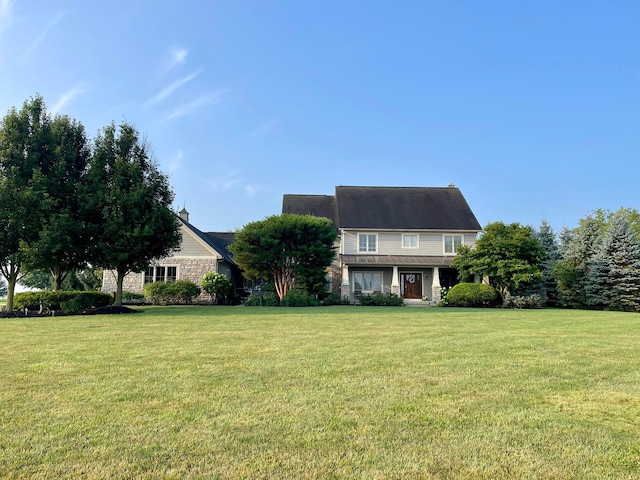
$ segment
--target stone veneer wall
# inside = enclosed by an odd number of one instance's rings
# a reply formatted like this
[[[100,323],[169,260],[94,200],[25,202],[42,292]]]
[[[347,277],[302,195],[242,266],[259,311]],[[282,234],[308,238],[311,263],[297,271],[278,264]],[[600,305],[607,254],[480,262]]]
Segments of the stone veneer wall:
[[[177,278],[180,280],[189,280],[199,286],[203,275],[210,272],[216,272],[217,261],[213,258],[187,258],[171,257],[154,263],[157,265],[172,266],[177,266]],[[123,290],[135,293],[142,293],[143,289],[143,272],[139,273],[131,273],[125,276],[123,283]],[[105,270],[103,274],[103,278],[102,291],[108,293],[115,292],[117,284],[115,271]],[[208,301],[210,296],[204,292],[197,300]]]

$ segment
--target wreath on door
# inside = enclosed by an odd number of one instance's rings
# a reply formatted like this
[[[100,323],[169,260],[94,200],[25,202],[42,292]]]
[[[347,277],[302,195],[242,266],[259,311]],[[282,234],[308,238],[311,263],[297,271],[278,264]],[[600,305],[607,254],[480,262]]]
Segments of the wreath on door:
[[[412,284],[415,283],[416,279],[415,280],[415,275],[411,274],[413,275],[408,275],[407,278],[408,283]]]

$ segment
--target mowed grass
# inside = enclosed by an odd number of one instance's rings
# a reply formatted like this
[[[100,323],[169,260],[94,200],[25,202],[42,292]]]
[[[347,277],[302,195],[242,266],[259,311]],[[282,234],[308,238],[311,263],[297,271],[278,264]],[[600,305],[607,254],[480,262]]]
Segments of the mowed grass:
[[[142,314],[124,315],[0,320],[0,478],[408,478],[640,478],[640,318],[637,314],[554,310],[535,311],[341,307],[297,309],[222,307],[144,308]]]

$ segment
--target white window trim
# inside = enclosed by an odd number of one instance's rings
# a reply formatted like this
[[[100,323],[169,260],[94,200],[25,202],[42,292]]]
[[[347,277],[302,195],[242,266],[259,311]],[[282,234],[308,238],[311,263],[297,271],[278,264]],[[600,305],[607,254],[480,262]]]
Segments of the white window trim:
[[[380,292],[383,293],[384,289],[384,273],[381,271],[357,270],[351,271],[351,282],[353,290],[354,295],[356,291],[355,285],[356,287],[355,276],[357,274],[380,274]],[[376,290],[363,290],[359,292],[364,295],[369,295],[373,294]]]
[[[442,240],[443,254],[447,256],[455,256],[457,252],[455,250],[455,246],[455,242],[452,241],[452,246],[454,250],[453,252],[446,252],[446,237],[460,237],[461,240],[460,245],[464,245],[464,235],[462,234],[454,234],[448,233],[450,234],[443,234]]]
[[[180,270],[179,265],[173,264],[148,264],[142,272],[142,284],[143,288],[147,283],[145,282],[146,274],[146,269],[150,267],[154,267],[154,282],[148,282],[150,283],[155,283],[156,273],[156,268],[160,267],[164,267],[165,269],[173,267],[176,269],[176,277],[175,281],[180,280]],[[166,269],[165,271],[165,282],[166,280]]]
[[[402,238],[401,243],[402,241],[401,247],[404,249],[418,249],[419,247],[420,239],[420,235],[416,233],[403,233],[401,237]],[[415,236],[416,238],[416,246],[405,246],[405,241],[404,243],[405,236]]]
[[[356,246],[356,250],[358,254],[378,254],[378,244],[379,246],[378,237],[378,233],[372,232],[359,232],[356,239],[357,243]],[[367,251],[360,251],[360,240],[361,236],[367,236]],[[375,250],[371,251],[369,249],[369,236],[375,236]]]

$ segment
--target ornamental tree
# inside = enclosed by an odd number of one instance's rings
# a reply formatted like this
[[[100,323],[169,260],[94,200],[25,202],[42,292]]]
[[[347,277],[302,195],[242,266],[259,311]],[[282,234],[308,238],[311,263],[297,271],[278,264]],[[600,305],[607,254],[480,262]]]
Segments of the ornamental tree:
[[[179,221],[170,208],[174,196],[166,176],[160,172],[150,153],[150,146],[142,140],[134,127],[126,123],[117,126],[112,123],[101,131],[95,140],[83,196],[86,200],[84,206],[91,240],[89,252],[91,265],[116,271],[117,285],[114,305],[121,305],[123,280],[127,273],[142,271],[153,260],[167,256],[171,251],[178,247],[181,239]]]
[[[544,256],[544,251],[532,228],[515,223],[507,225],[501,222],[495,222],[487,225],[473,248],[463,245],[458,247],[457,254],[452,263],[452,267],[458,269],[460,281],[470,281],[474,276],[488,277],[490,285],[497,289],[503,298],[523,284],[535,282],[541,280],[540,263]]]
[[[214,272],[210,272],[203,275],[201,282],[202,289],[210,295],[214,303],[220,303],[230,298],[233,292],[233,286],[229,278],[223,274]]]
[[[311,294],[319,278],[324,278],[326,269],[332,262],[335,257],[335,244],[337,233],[330,220],[326,218],[306,215],[282,214],[268,217],[263,220],[247,224],[235,236],[234,242],[228,247],[234,255],[234,260],[243,270],[247,278],[267,280],[273,280],[278,297],[282,301],[289,290],[298,284]]]

